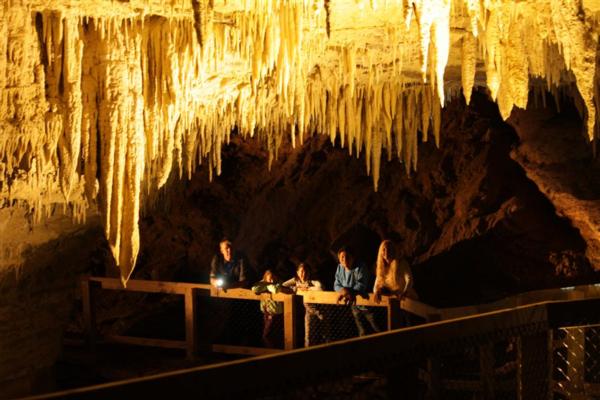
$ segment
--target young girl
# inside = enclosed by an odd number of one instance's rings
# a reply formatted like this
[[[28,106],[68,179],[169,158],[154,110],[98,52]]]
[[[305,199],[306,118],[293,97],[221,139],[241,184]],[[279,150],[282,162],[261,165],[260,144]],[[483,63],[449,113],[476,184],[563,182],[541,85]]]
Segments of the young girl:
[[[321,282],[311,279],[309,270],[304,263],[300,263],[296,269],[296,276],[284,282],[283,286],[290,288],[296,293],[306,290],[323,290]],[[311,327],[317,319],[318,320],[323,321],[323,315],[319,311],[316,304],[305,303],[304,306],[305,311],[304,316],[304,347],[309,347],[311,342],[314,342],[314,338],[311,338]]]
[[[316,280],[311,279],[309,271],[304,263],[299,263],[296,269],[296,276],[283,283],[283,286],[292,289],[294,292],[306,290],[322,290],[322,286],[320,282]]]
[[[304,263],[300,263],[296,269],[296,276],[283,283],[283,286],[289,288],[294,291],[294,293],[311,290],[319,291],[322,290],[322,286],[319,281],[311,279],[309,271]],[[305,347],[309,347],[311,340],[311,326],[315,321],[316,319],[323,320],[323,316],[318,310],[316,305],[307,303],[305,306]]]
[[[263,330],[262,339],[265,346],[269,348],[281,347],[283,323],[283,304],[270,298],[260,300],[260,308],[263,314]],[[253,286],[252,290],[255,294],[268,293],[274,294],[282,291],[282,286],[278,283],[275,274],[269,269],[264,272],[262,280]]]

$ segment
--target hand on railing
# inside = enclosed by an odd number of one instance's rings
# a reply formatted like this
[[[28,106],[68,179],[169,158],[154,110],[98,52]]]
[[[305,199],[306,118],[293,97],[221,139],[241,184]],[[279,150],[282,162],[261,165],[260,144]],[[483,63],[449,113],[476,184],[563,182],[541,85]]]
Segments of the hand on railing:
[[[346,288],[342,288],[339,292],[340,294],[338,298],[336,303],[339,304],[340,301],[343,301],[345,305],[354,305],[356,302],[356,296],[352,291],[351,289]]]
[[[375,290],[373,298],[376,303],[379,304],[381,303],[381,291],[379,290]]]

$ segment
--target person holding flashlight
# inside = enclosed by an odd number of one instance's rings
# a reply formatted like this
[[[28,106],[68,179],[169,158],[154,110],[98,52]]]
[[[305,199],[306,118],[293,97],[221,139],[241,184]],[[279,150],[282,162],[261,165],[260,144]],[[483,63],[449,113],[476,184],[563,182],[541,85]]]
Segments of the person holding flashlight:
[[[232,243],[229,239],[223,238],[219,244],[219,253],[214,256],[211,263],[210,282],[212,286],[226,290],[230,288],[246,288],[248,285],[248,276],[247,278],[248,268],[247,261],[240,253],[233,250]]]
[[[231,241],[227,238],[223,238],[219,243],[219,251],[213,258],[211,262],[210,279],[210,284],[215,288],[224,290],[236,288],[247,288],[249,281],[249,265],[245,258],[241,253],[234,251]],[[240,345],[248,341],[251,335],[246,328],[235,329],[232,321],[243,319],[242,311],[236,305],[236,300],[229,300],[220,301],[211,301],[210,306],[212,309],[211,319],[208,323],[210,327],[211,343],[218,343]]]

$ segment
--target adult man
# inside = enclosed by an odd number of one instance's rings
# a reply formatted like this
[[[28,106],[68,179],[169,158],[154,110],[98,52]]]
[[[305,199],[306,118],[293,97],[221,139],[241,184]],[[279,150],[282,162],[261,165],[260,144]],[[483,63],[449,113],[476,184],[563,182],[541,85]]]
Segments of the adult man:
[[[238,344],[247,344],[250,335],[245,325],[238,326],[235,321],[242,321],[247,317],[240,306],[242,300],[224,299],[219,300],[211,298],[209,307],[211,312],[208,323],[210,327],[210,343]],[[213,258],[211,262],[210,279],[210,285],[224,290],[236,288],[247,288],[250,280],[248,263],[241,253],[234,251],[231,241],[227,238],[223,238],[219,244],[219,252]]]
[[[359,306],[355,305],[357,295],[368,297],[367,289],[369,284],[369,274],[367,269],[363,263],[355,262],[353,254],[349,249],[342,247],[337,252],[339,263],[335,275],[334,290],[340,293],[338,301],[343,300],[347,305],[351,305],[352,313],[360,336],[365,336],[366,330],[362,318],[366,319],[375,333],[381,331],[375,322],[373,313],[363,306]]]
[[[210,280],[211,285],[225,289],[232,288],[242,288],[248,286],[248,278],[247,263],[242,255],[233,251],[231,241],[224,237],[219,244],[219,253],[214,256],[211,263]]]

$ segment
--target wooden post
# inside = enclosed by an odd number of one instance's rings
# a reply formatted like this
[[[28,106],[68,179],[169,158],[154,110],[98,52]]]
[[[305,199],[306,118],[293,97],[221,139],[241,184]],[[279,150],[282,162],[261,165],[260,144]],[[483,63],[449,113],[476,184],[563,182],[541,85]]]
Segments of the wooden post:
[[[298,338],[296,326],[297,322],[296,316],[300,308],[301,303],[303,299],[301,296],[293,295],[288,295],[284,300],[284,350],[290,350],[298,347]]]
[[[96,341],[97,337],[96,324],[95,301],[93,293],[93,290],[98,284],[89,280],[89,277],[84,277],[81,282],[82,303],[83,309],[84,326],[87,336],[86,341],[91,350],[95,350]]]
[[[402,317],[401,313],[400,302],[397,298],[393,297],[387,297],[387,330],[397,329],[402,327]]]
[[[186,335],[186,349],[188,359],[192,359],[196,356],[198,349],[197,325],[196,314],[196,289],[188,288],[185,292],[185,313]]]
[[[427,366],[429,375],[428,388],[428,398],[434,400],[440,400],[442,397],[442,390],[441,367],[441,363],[440,358],[436,357],[432,357],[427,360]]]
[[[441,361],[439,357],[431,357],[427,359],[427,364],[429,375],[429,388],[428,388],[431,399],[437,400],[442,398],[443,384],[441,374]],[[438,312],[433,314],[428,314],[426,320],[428,322],[433,322],[441,320],[441,316]]]
[[[194,317],[195,327],[197,333],[196,340],[196,351],[207,353],[213,351],[212,347],[214,338],[214,334],[211,330],[210,321],[208,320],[210,311],[211,303],[210,305],[212,288],[206,289],[195,289],[195,300],[194,304],[195,318]]]
[[[480,376],[483,392],[483,399],[492,400],[495,398],[494,378],[494,363],[495,359],[493,351],[493,343],[484,344],[479,346],[480,370]]]
[[[548,343],[549,337],[548,330],[531,335],[524,335],[518,338],[517,370],[517,382],[518,400],[547,400],[549,397],[550,385],[548,370],[550,367],[550,355],[548,351]]]

